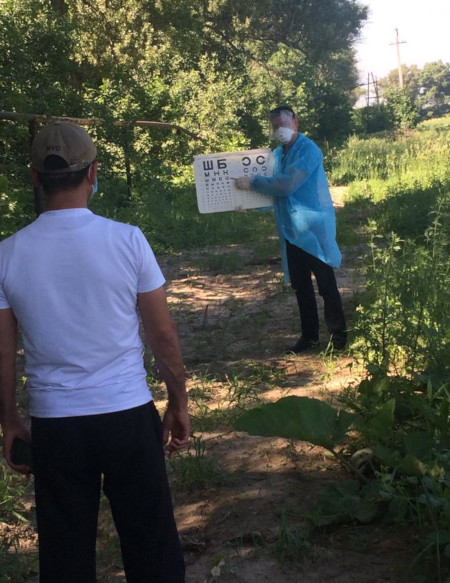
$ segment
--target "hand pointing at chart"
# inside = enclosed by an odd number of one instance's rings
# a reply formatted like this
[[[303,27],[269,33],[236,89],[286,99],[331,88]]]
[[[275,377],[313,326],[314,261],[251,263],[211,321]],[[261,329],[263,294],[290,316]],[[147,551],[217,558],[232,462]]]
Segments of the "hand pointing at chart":
[[[234,182],[235,187],[240,190],[251,190],[252,187],[251,178],[247,176],[243,176],[235,179]]]

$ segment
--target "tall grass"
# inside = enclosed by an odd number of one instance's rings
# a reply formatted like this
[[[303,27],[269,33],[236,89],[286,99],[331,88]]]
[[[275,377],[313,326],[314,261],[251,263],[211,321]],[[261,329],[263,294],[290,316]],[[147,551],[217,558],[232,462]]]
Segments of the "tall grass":
[[[441,120],[441,124],[426,122],[421,123],[417,130],[405,133],[382,134],[364,140],[355,136],[349,138],[346,147],[331,155],[331,164],[330,181],[335,184],[346,184],[364,181],[389,181],[393,180],[409,184],[417,182],[423,185],[429,185],[437,182],[445,183],[449,180],[450,160],[450,117]]]
[[[450,192],[450,117],[439,120],[431,120],[420,124],[417,130],[406,133],[377,135],[368,139],[350,138],[346,147],[332,156],[330,173],[331,181],[338,183],[344,182],[349,184],[344,215],[357,216],[361,214],[374,220],[380,233],[386,235],[393,231],[402,238],[420,239],[424,242],[424,234],[432,222],[432,212],[436,210],[438,200],[443,200]]]

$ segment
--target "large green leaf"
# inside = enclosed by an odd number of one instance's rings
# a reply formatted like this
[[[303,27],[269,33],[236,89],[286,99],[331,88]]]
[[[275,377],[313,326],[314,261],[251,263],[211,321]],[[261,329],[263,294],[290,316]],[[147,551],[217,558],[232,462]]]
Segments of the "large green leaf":
[[[394,421],[395,399],[390,399],[381,406],[376,412],[375,416],[368,421],[367,431],[370,437],[375,440],[386,441],[389,439]]]
[[[390,468],[394,468],[398,466],[402,458],[401,452],[395,449],[392,449],[378,443],[374,448],[374,454],[377,459],[384,465]]]
[[[424,476],[427,472],[432,471],[435,464],[429,465],[414,455],[413,450],[420,453],[417,441],[419,431],[415,434],[409,434],[413,437],[407,440],[407,447],[411,449],[405,455],[397,449],[391,449],[380,444],[376,445],[373,451],[376,458],[384,465],[392,469],[395,469],[403,475],[414,476]],[[428,445],[424,442],[424,448]]]
[[[408,475],[415,476],[422,476],[426,474],[427,470],[427,466],[420,460],[414,456],[408,453],[399,464],[398,469],[401,473]]]
[[[347,480],[331,484],[320,493],[314,507],[312,518],[313,522],[319,526],[334,524],[353,522],[369,523],[374,519],[378,511],[378,503],[377,505],[378,492],[375,487],[370,490],[361,489],[358,481],[354,480]]]
[[[235,423],[235,430],[246,431],[252,435],[275,436],[301,440],[330,449],[343,440],[346,436],[347,432],[360,418],[343,410],[338,410],[323,402],[313,398],[290,396],[281,399],[274,403],[267,404],[244,413]]]
[[[405,448],[407,453],[422,461],[428,461],[434,458],[433,450],[439,445],[435,441],[434,437],[431,433],[424,431],[409,432],[404,437]]]

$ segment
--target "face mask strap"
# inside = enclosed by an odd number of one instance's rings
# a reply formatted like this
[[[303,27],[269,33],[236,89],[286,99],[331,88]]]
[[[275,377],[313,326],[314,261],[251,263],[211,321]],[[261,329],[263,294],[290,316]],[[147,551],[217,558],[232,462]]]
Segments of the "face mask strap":
[[[97,192],[98,188],[98,181],[92,182],[91,174],[92,168],[94,162],[92,162],[89,168],[88,172],[89,180],[91,183],[92,187],[92,191],[90,197],[91,198]]]
[[[89,180],[93,186],[93,184],[94,184],[92,180],[91,175],[93,164],[95,162],[92,162],[89,167],[88,174]]]

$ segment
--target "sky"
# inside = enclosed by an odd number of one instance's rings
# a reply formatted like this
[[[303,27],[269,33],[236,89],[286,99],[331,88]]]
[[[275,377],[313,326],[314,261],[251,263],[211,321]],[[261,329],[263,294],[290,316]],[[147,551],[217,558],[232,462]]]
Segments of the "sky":
[[[368,72],[378,79],[385,76],[392,70],[397,68],[397,55],[395,45],[389,45],[395,42],[396,34],[395,29],[398,29],[400,41],[407,41],[400,45],[400,56],[402,64],[409,65],[416,65],[421,69],[425,63],[440,60],[450,63],[450,0],[358,0],[358,2],[369,7],[369,16],[362,31],[360,39],[355,45],[357,53],[357,65],[360,75],[361,82],[367,81]]]

